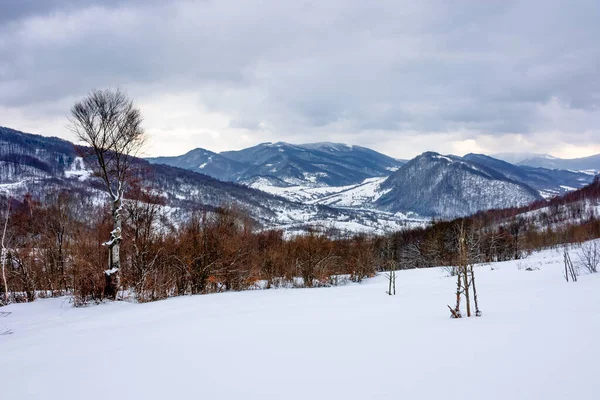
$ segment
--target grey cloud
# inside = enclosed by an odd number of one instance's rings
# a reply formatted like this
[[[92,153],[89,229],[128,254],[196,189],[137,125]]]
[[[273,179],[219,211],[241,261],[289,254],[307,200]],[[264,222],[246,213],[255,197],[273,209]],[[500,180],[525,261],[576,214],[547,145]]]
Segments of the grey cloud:
[[[556,0],[485,2],[457,1],[373,2],[330,0],[316,2],[206,1],[81,1],[53,0],[3,3],[0,23],[0,106],[24,110],[40,107],[45,103],[82,95],[94,87],[119,86],[142,96],[159,96],[162,92],[195,91],[203,108],[230,116],[230,128],[273,132],[296,137],[303,133],[308,141],[322,138],[324,133],[352,135],[362,141],[368,131],[439,133],[465,130],[467,138],[481,134],[535,134],[556,124],[542,109],[557,101],[564,106],[571,125],[559,124],[568,140],[569,129],[584,130],[591,141],[600,139],[596,123],[600,100],[600,51],[596,43],[600,33],[600,2],[588,0],[573,2]]]

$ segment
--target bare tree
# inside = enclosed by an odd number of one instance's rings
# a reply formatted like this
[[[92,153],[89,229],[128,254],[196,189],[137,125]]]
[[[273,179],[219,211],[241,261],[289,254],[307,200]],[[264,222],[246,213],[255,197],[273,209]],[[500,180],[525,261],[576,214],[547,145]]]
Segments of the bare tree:
[[[598,241],[590,241],[582,244],[579,252],[578,253],[578,257],[581,265],[582,265],[591,273],[598,273],[598,267],[600,264],[600,246]]]
[[[398,268],[398,262],[396,258],[396,252],[394,247],[394,243],[393,236],[389,235],[385,240],[385,245],[383,257],[383,265],[385,269],[385,275],[388,281],[388,290],[385,292],[389,295],[396,295],[396,272]]]
[[[564,261],[565,269],[564,275],[567,282],[569,282],[570,277],[573,282],[577,282],[577,277],[578,273],[570,257],[567,244],[566,243],[563,247],[563,257]]]
[[[85,98],[73,106],[71,110],[70,127],[79,140],[89,146],[91,156],[97,160],[94,170],[97,176],[102,180],[111,199],[113,226],[110,238],[105,244],[109,250],[109,257],[108,268],[105,272],[105,296],[116,298],[120,280],[120,247],[122,227],[122,218],[121,214],[124,194],[129,176],[130,168],[135,157],[141,149],[144,143],[145,135],[141,126],[142,118],[139,109],[135,108],[132,101],[121,90],[94,90]]]
[[[8,305],[9,299],[9,291],[8,286],[5,269],[5,266],[8,254],[7,255],[8,251],[5,245],[5,240],[8,223],[11,205],[11,198],[9,198],[7,202],[8,203],[7,208],[4,224],[3,232],[1,241],[0,258],[0,262],[2,270],[2,276],[4,288],[4,303]]]
[[[482,316],[478,306],[478,298],[475,283],[475,278],[474,263],[480,257],[479,250],[479,237],[471,226],[468,232],[463,222],[455,227],[458,241],[458,258],[457,275],[456,304],[454,308],[448,305],[452,318],[461,318],[462,314],[460,309],[461,301],[461,296],[465,296],[465,304],[467,317],[471,317],[471,294],[475,309],[475,316]]]

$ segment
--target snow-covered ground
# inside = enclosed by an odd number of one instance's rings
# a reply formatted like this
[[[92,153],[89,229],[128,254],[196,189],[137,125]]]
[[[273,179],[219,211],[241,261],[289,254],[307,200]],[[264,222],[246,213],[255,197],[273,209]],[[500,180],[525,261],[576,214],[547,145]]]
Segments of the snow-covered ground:
[[[67,299],[53,299],[3,307],[0,311],[13,313],[0,320],[0,327],[12,329],[12,335],[0,336],[0,398],[5,399],[167,399],[196,398],[235,399],[597,399],[600,362],[600,275],[582,275],[577,283],[566,283],[562,275],[562,253],[548,250],[522,260],[477,267],[477,285],[483,318],[451,320],[446,304],[452,304],[455,280],[440,269],[399,271],[397,296],[387,296],[385,276],[378,276],[363,283],[331,288],[262,290],[178,298],[147,304],[113,303],[79,309],[72,308]]]
[[[259,179],[253,182],[250,187],[272,194],[280,196],[293,201],[304,202],[308,204],[321,204],[339,207],[373,208],[373,203],[381,196],[390,190],[381,189],[381,185],[388,177],[384,177],[367,178],[362,182],[354,185],[340,186],[304,186],[300,185],[285,187],[281,187],[273,185],[266,179]]]

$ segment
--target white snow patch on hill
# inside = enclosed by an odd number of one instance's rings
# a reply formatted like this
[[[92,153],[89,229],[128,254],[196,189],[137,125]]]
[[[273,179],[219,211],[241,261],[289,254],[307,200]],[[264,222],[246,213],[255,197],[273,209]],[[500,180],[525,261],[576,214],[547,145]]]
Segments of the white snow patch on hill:
[[[388,177],[377,177],[366,179],[359,184],[343,186],[333,186],[315,187],[298,185],[286,187],[280,187],[272,185],[267,179],[258,179],[250,185],[253,188],[272,194],[280,196],[293,201],[304,202],[308,204],[321,204],[349,208],[370,208],[375,201],[390,190],[381,190],[380,186]]]
[[[386,281],[383,275],[359,284],[327,289],[265,290],[177,298],[148,304],[113,303],[79,309],[72,308],[66,299],[41,300],[34,303],[11,305],[1,310],[13,313],[0,321],[14,332],[0,337],[0,351],[4,367],[0,379],[3,399],[106,399],[107,391],[125,399],[168,399],[191,398],[232,399],[488,399],[579,399],[598,399],[597,378],[600,355],[600,274],[582,275],[577,283],[567,283],[562,276],[562,253],[547,250],[523,260],[477,267],[477,285],[483,317],[451,321],[446,305],[452,304],[455,280],[438,269],[400,271],[396,297],[386,296]]]
[[[322,204],[339,207],[354,207],[369,208],[380,197],[389,191],[389,189],[383,190],[379,187],[388,177],[379,177],[375,178],[368,178],[360,184],[352,186],[341,187],[339,191],[335,193],[326,195],[316,200],[313,200],[312,203],[317,204]]]
[[[81,181],[85,181],[92,175],[93,171],[87,168],[82,157],[76,157],[71,165],[69,169],[64,171],[66,178],[77,177]]]

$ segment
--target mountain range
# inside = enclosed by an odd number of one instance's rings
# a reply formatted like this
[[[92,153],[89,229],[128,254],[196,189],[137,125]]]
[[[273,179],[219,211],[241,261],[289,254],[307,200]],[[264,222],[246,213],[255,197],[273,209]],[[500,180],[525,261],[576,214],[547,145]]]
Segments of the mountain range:
[[[180,156],[151,158],[136,161],[145,183],[163,196],[174,214],[184,214],[199,209],[212,209],[224,205],[233,204],[247,211],[249,215],[264,227],[278,227],[293,231],[315,224],[328,225],[342,229],[377,231],[400,228],[433,217],[449,218],[466,215],[485,209],[521,206],[579,188],[591,182],[595,175],[588,171],[548,168],[511,163],[482,154],[468,154],[463,157],[426,152],[408,161],[396,159],[364,147],[325,142],[300,145],[278,142],[261,144],[242,150],[217,153],[198,148]],[[88,193],[92,196],[103,196],[101,186],[78,154],[77,146],[65,140],[24,133],[0,126],[0,193],[18,196],[28,192],[42,196],[46,192],[60,188]]]
[[[588,171],[598,173],[600,172],[600,154],[590,156],[581,158],[567,159],[558,158],[547,154],[531,153],[499,153],[492,156],[495,158],[503,160],[517,165],[550,169],[557,169],[577,171]]]
[[[220,179],[236,182],[298,202],[326,205],[338,208],[375,210],[432,217],[451,217],[470,214],[483,209],[518,206],[544,198],[550,198],[584,186],[592,181],[594,173],[514,164],[482,154],[468,154],[463,157],[427,152],[409,161],[396,159],[363,147],[328,142],[297,145],[281,142],[260,144],[243,150],[215,153],[199,148],[178,157],[150,158],[150,163],[163,163],[205,173]]]
[[[341,186],[361,182],[368,178],[388,175],[406,162],[393,158],[363,147],[328,142],[298,145],[281,142],[275,143],[263,143],[246,149],[216,153],[199,148],[177,157],[167,157],[147,158],[152,164],[165,164],[203,173],[225,181],[251,184],[259,179],[268,180],[275,186],[287,186],[307,184],[314,186]]]
[[[401,216],[375,211],[340,209],[317,204],[304,204],[243,185],[219,180],[207,175],[163,164],[154,165],[142,159],[137,159],[135,169],[142,184],[163,197],[174,219],[184,218],[193,211],[202,210],[211,211],[218,207],[234,205],[242,210],[263,227],[284,229],[291,232],[304,230],[307,226],[320,225],[332,228],[357,230],[370,232],[401,228],[408,225],[421,224],[423,221],[413,221]],[[80,149],[72,143],[62,139],[26,133],[0,126],[0,195],[19,197],[29,194],[41,199],[49,193],[58,190],[77,192],[94,199],[106,196],[100,183],[80,156]]]

